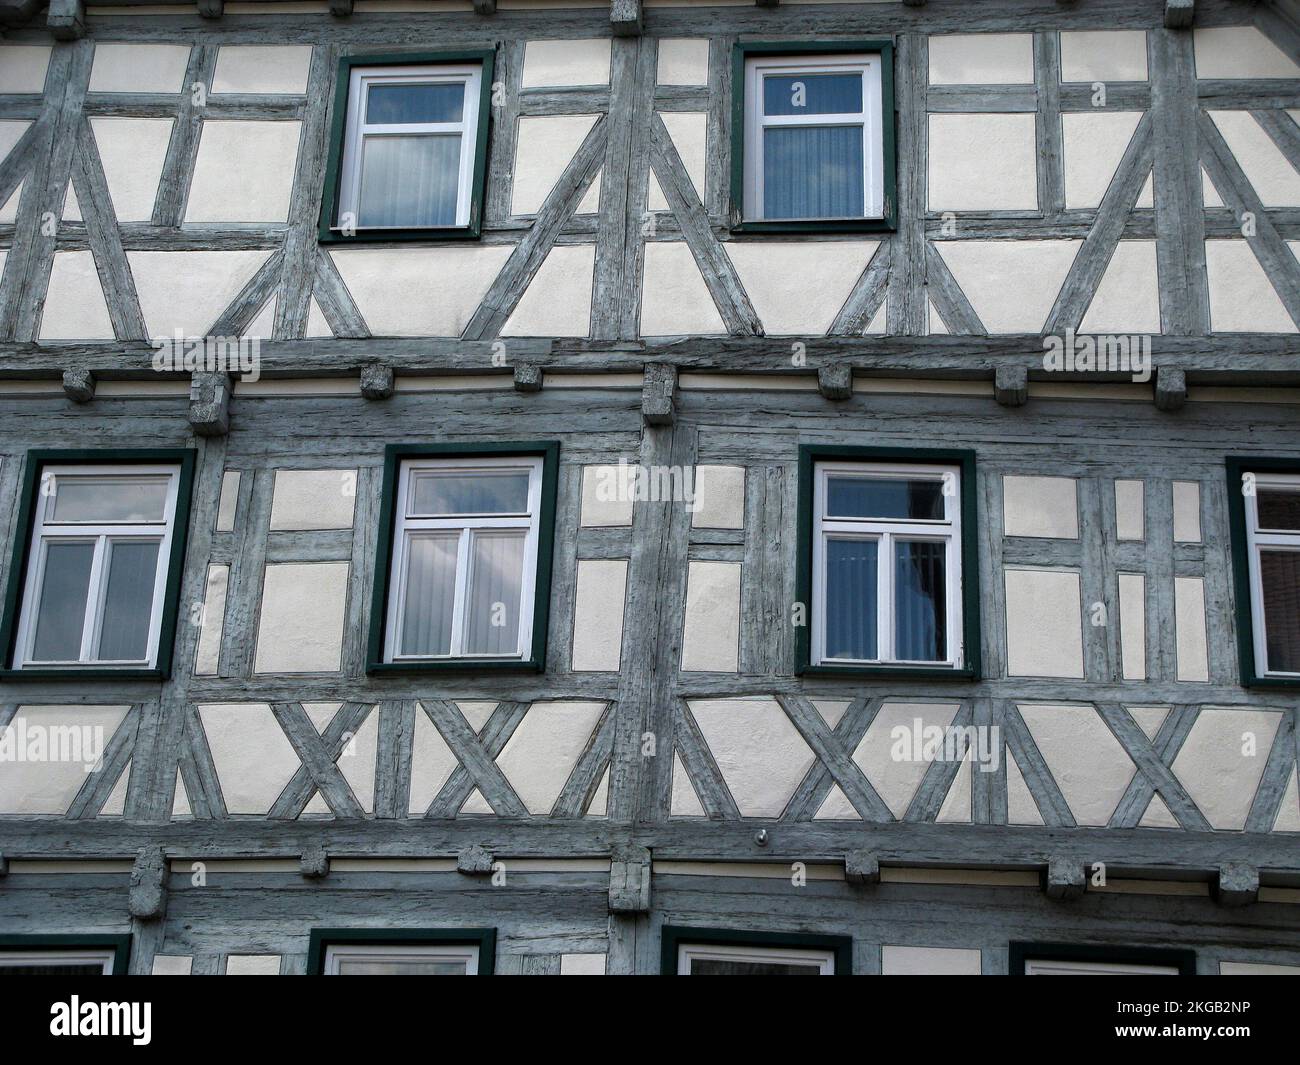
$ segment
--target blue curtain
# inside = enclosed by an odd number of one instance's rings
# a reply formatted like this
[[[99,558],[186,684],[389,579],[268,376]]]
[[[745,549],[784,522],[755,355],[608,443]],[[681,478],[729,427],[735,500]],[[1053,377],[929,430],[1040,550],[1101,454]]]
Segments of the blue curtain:
[[[1268,669],[1290,672],[1300,672],[1300,552],[1286,551],[1261,551],[1260,565]]]
[[[895,581],[895,654],[898,659],[916,661],[940,661],[946,659],[946,604],[945,545],[941,543],[897,541]]]
[[[878,541],[830,539],[826,543],[826,626],[825,649],[827,658],[872,660],[878,657],[877,612]]]
[[[767,75],[763,80],[764,112],[765,116],[860,114],[863,109],[863,77],[859,72],[845,74]]]
[[[863,182],[864,178],[863,129],[856,126],[843,126],[766,128],[763,141],[764,173],[764,218],[775,219],[863,217],[865,211]]]

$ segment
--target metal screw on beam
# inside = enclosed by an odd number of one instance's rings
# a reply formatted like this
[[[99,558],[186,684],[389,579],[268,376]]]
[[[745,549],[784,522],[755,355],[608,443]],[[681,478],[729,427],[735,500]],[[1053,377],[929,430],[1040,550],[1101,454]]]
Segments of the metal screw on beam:
[[[71,401],[80,404],[88,403],[94,398],[96,387],[96,378],[91,370],[81,369],[64,370],[62,382],[65,393]]]

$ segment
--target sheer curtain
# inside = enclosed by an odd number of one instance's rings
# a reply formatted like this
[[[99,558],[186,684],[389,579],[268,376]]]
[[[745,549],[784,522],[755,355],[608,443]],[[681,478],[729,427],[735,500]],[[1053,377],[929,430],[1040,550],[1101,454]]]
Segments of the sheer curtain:
[[[459,534],[412,536],[409,541],[406,580],[406,590],[400,648],[400,653],[406,655],[445,655],[450,653],[457,557]]]
[[[946,545],[942,543],[896,541],[895,599],[895,657],[902,660],[917,661],[941,661],[946,659],[946,597],[945,564]]]
[[[455,224],[460,172],[461,135],[457,134],[431,135],[368,135],[364,140],[358,226],[430,226]]]
[[[111,545],[107,586],[100,633],[99,659],[127,662],[146,658],[159,548],[158,541],[114,541]]]
[[[878,658],[877,601],[878,542],[874,540],[828,539],[826,543],[826,657],[871,660]]]
[[[520,610],[525,538],[524,532],[475,532],[472,543],[471,582],[466,620],[465,652],[471,654],[512,654],[518,651]]]

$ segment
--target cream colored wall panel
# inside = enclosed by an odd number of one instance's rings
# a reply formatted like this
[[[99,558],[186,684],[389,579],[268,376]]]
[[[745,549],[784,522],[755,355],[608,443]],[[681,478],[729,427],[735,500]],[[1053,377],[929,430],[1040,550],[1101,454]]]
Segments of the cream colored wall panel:
[[[712,466],[704,465],[695,467],[695,509],[692,514],[692,528],[740,529],[744,528],[745,508],[745,468],[734,466]]]
[[[1146,624],[1145,601],[1145,575],[1138,573],[1118,573],[1119,616],[1121,643],[1122,675],[1125,680],[1141,680],[1146,678]]]
[[[12,224],[16,222],[18,209],[21,199],[24,182],[20,181],[3,205],[0,205],[0,224]],[[79,216],[75,219],[70,217],[65,211],[63,220],[79,220]],[[72,189],[69,185],[69,195]],[[1,160],[4,153],[0,153]]]
[[[679,754],[674,751],[673,770],[671,789],[670,816],[701,817],[705,816],[705,812]]]
[[[514,310],[501,329],[501,336],[586,337],[589,333],[595,257],[595,244],[557,245],[551,249]]]
[[[1154,740],[1170,711],[1168,706],[1128,706],[1127,710],[1148,738]]]
[[[258,673],[337,672],[340,668],[344,618],[350,565],[346,562],[318,562],[314,563],[279,563],[267,565],[265,572],[254,669]]]
[[[0,45],[0,94],[38,94],[44,91],[51,47],[47,45],[6,44]]]
[[[268,705],[264,704],[207,704],[198,706],[199,715],[218,776],[227,811],[232,814],[266,814],[302,763]]]
[[[939,113],[929,115],[928,203],[931,210],[1034,210],[1038,208],[1036,176],[1035,115],[1025,113],[952,114]]]
[[[190,45],[114,43],[96,42],[89,88],[89,92],[148,93],[179,93],[185,90],[183,83],[190,52]]]
[[[1141,112],[1100,111],[1096,112],[1070,112],[1062,115],[1066,207],[1071,208],[1094,208],[1099,206],[1111,183],[1141,117]]]
[[[739,563],[706,561],[691,561],[688,565],[688,580],[682,648],[681,670],[694,671],[737,672],[740,617],[741,567]]]
[[[138,118],[92,117],[90,123],[103,168],[114,212],[119,222],[147,221],[151,220],[159,183],[174,123],[172,118]]]
[[[1141,541],[1145,538],[1144,515],[1144,482],[1140,480],[1116,480],[1114,483],[1117,539],[1125,541]]]
[[[962,762],[936,817],[936,823],[970,823],[972,819],[972,765],[969,749]]]
[[[640,333],[645,336],[711,335],[725,334],[727,330],[688,246],[684,241],[646,242],[640,318]]]
[[[1300,787],[1298,783],[1297,770],[1293,768],[1271,831],[1282,832],[1300,832]]]
[[[457,707],[477,734],[481,734],[484,727],[498,705],[495,700],[462,700],[455,703]]]
[[[352,528],[356,491],[357,470],[351,469],[309,470],[276,469],[274,473],[274,486],[269,528],[273,530],[303,530],[348,529]]]
[[[159,954],[154,956],[152,968],[152,975],[191,975],[193,959],[192,955],[165,955]]]
[[[99,817],[119,817],[124,815],[131,771],[131,762],[128,761],[108,797],[100,810]]]
[[[494,815],[495,812],[480,791],[476,788],[461,807],[458,815]]]
[[[232,954],[227,956],[225,974],[230,975],[279,975],[281,964],[281,956],[277,954]]]
[[[1007,568],[1005,572],[1008,676],[1083,678],[1082,627],[1079,574],[1073,571],[1061,570]]]
[[[561,954],[560,965],[560,975],[605,975],[607,955],[591,953],[581,954],[577,953]]]
[[[947,335],[951,332],[931,300],[927,296],[926,303],[926,335]]]
[[[301,123],[293,121],[208,120],[203,123],[198,152],[186,207],[185,222],[282,222],[287,219],[300,137]]]
[[[1139,827],[1177,829],[1182,827],[1158,793],[1153,795],[1139,823]]]
[[[316,299],[313,297],[309,299],[308,317],[304,336],[308,338],[332,338],[334,334],[327,321]]]
[[[531,40],[526,43],[522,82],[523,89],[563,86],[595,86],[608,84],[610,75],[611,43],[609,38],[572,40]]]
[[[579,215],[599,213],[602,172],[598,171],[592,181],[575,211]]]
[[[1135,765],[1093,706],[1020,704],[1020,712],[1078,824],[1082,826],[1106,826],[1135,773]]]
[[[114,332],[93,255],[89,250],[55,253],[46,298],[42,309],[39,335],[41,340],[96,339],[113,339]]]
[[[177,329],[187,336],[204,336],[269,256],[269,250],[238,250],[234,251],[128,251],[127,256],[148,330],[151,337],[171,337]]]
[[[352,249],[330,252],[334,261],[373,334],[380,336],[423,336],[450,337],[461,335],[494,279],[513,251],[510,245],[471,245],[438,248]]]
[[[1147,44],[1147,32],[1140,30],[1120,30],[1116,31],[1064,31],[1060,33],[1061,75],[1063,82],[1123,82],[1146,81],[1148,77]]]
[[[1033,36],[1029,34],[978,33],[929,36],[929,79],[931,84],[1032,84],[1034,80]]]
[[[312,53],[311,46],[223,45],[219,50],[212,83],[212,93],[301,94],[306,92]]]
[[[414,816],[423,816],[459,762],[422,708],[417,708],[413,742],[409,799],[409,812]]]
[[[129,706],[27,705],[19,707],[6,730],[0,730],[0,815],[61,815],[66,812],[129,710]]]
[[[1219,967],[1220,975],[1300,975],[1300,966],[1246,962],[1239,962],[1221,961]]]
[[[1300,204],[1300,175],[1270,136],[1249,111],[1239,110],[1228,111],[1212,110],[1209,114],[1265,207],[1282,207]]]
[[[1071,240],[1035,241],[970,241],[938,242],[937,247],[989,333],[1036,333],[1041,331],[1082,242]]]
[[[886,946],[882,947],[882,975],[981,975],[981,952],[977,949],[930,947]]]
[[[1203,167],[1201,171],[1203,202],[1205,207],[1224,207],[1225,205],[1217,189],[1207,171]]]
[[[649,175],[649,179],[647,209],[652,212],[670,211],[670,206],[664,193],[653,171]]]
[[[1218,332],[1296,332],[1296,327],[1247,242],[1235,239],[1216,239],[1205,241],[1210,300],[1211,330]]]
[[[879,241],[812,242],[733,242],[724,244],[768,336],[822,334],[828,331],[860,275],[876,252]]]
[[[837,727],[844,714],[852,703],[846,700],[836,700],[814,699],[812,705],[827,724],[832,730]]]
[[[1203,579],[1198,577],[1175,577],[1175,618],[1177,657],[1176,678],[1180,681],[1200,682],[1209,680],[1205,604]]]
[[[378,748],[379,711],[374,708],[357,729],[337,760],[338,768],[361,806],[368,814],[374,811],[375,788]]]
[[[583,467],[580,519],[581,527],[622,527],[632,525],[636,473],[638,466],[632,462],[622,465],[588,465]]]
[[[583,752],[605,708],[604,702],[533,702],[497,759],[497,764],[509,780],[530,814],[545,815],[551,811],[579,757]]]
[[[31,121],[23,120],[0,120],[0,163],[4,160],[18,143],[22,136],[31,125]]]
[[[834,785],[814,815],[814,820],[861,820],[861,817],[838,785]]]
[[[240,336],[246,338],[271,339],[274,333],[274,325],[278,304],[278,296],[273,296],[262,308]],[[316,303],[313,298],[312,304]]]
[[[815,760],[805,741],[773,698],[691,700],[690,709],[743,817],[775,817],[781,814],[795,789]]]
[[[708,116],[703,112],[660,112],[659,116],[663,123],[689,177],[697,197],[702,203],[705,195],[708,154],[707,134]]]
[[[1230,27],[1200,27],[1193,29],[1196,75],[1200,79],[1300,78],[1300,67],[1294,62],[1257,28],[1247,25]]]
[[[1013,754],[1007,749],[1007,792],[1008,824],[1040,826],[1044,824],[1042,816]]]
[[[934,703],[886,702],[881,708],[852,756],[896,818],[903,817],[931,763],[922,758],[916,749],[915,736],[932,727],[948,728],[960,708],[958,703]]]
[[[1148,175],[1143,185],[1135,202],[1135,206],[1140,209],[1154,209],[1154,178],[1153,173]]]
[[[1081,323],[1080,332],[1087,334],[1160,334],[1161,322],[1156,241],[1121,241],[1117,245],[1092,301]]]
[[[239,489],[241,478],[241,471],[227,470],[223,472],[216,523],[216,531],[233,531],[237,512]]]
[[[175,776],[171,820],[185,819],[192,817],[192,810],[188,794],[183,781],[179,768]]]
[[[599,117],[599,115],[572,115],[523,116],[518,121],[518,125],[511,212],[516,215],[531,215],[537,213]]]
[[[709,55],[710,42],[708,38],[661,38],[658,44],[657,84],[664,85],[702,86],[708,84]]]
[[[1175,542],[1198,543],[1202,540],[1200,514],[1200,482],[1190,481],[1174,481],[1172,485],[1173,507],[1173,538]]]
[[[607,813],[610,772],[608,766],[601,777],[594,792],[584,815],[586,817],[606,817]]]
[[[198,638],[194,671],[195,675],[217,675],[223,630],[230,565],[217,564],[208,566],[206,577],[201,631]]]
[[[572,668],[575,672],[594,671],[618,671],[620,661],[628,562],[624,560],[578,560],[577,566],[573,627]]]
[[[1078,522],[1077,481],[1072,477],[1021,476],[1003,475],[1004,534],[1009,536],[1078,539]]]
[[[1281,712],[1204,707],[1201,711],[1172,765],[1173,772],[1214,829],[1243,830],[1281,718]]]

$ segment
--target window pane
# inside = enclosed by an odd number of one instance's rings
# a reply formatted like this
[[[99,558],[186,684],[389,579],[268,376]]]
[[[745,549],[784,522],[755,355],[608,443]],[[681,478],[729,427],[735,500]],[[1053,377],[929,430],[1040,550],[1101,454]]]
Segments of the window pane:
[[[936,480],[912,480],[830,475],[827,479],[827,516],[839,517],[914,520],[943,520],[945,516],[943,482]]]
[[[74,976],[105,975],[102,964],[84,963],[63,963],[55,961],[43,962],[33,960],[16,964],[0,963],[0,973],[7,977],[12,976],[38,976],[45,975]]]
[[[763,212],[766,219],[843,218],[864,216],[864,176],[863,127],[857,125],[825,127],[782,127],[765,129],[763,136],[764,183],[763,188]]]
[[[160,521],[164,519],[169,481],[161,479],[106,478],[55,475],[55,497],[52,520],[58,522],[93,522],[114,523]]]
[[[338,965],[338,975],[467,975],[467,966],[465,960],[421,958],[372,959],[340,959]]]
[[[946,638],[946,545],[942,543],[897,541],[895,585],[895,658],[908,661],[942,661],[947,659]]]
[[[1259,488],[1257,494],[1257,506],[1260,529],[1271,530],[1300,530],[1300,491],[1293,491],[1271,488],[1267,489]]]
[[[94,543],[50,543],[47,548],[43,584],[40,595],[32,657],[39,661],[74,661],[79,659],[90,575],[94,552]]]
[[[826,541],[826,658],[873,660],[877,658],[878,542],[874,540],[830,539]]]
[[[402,629],[399,653],[403,655],[445,655],[450,653],[452,621],[456,576],[458,534],[412,536],[409,541]]]
[[[691,959],[691,975],[822,975],[820,966],[809,963],[706,959],[695,958]]]
[[[469,654],[516,654],[519,649],[519,629],[525,541],[524,532],[475,533],[472,543],[472,564],[464,651]]]
[[[863,110],[863,76],[859,72],[841,74],[767,75],[763,80],[764,114],[770,116],[840,114],[860,114]]]
[[[108,579],[100,633],[99,659],[107,661],[132,661],[146,659],[160,542],[116,541],[111,544]]]
[[[1262,551],[1260,566],[1268,668],[1272,671],[1300,672],[1300,551]]]
[[[464,82],[421,84],[373,84],[368,87],[365,120],[367,124],[379,125],[460,122],[463,117],[465,86]]]
[[[461,135],[368,136],[364,138],[361,182],[357,224],[362,227],[393,226],[417,227],[454,225],[456,221],[460,171]]]
[[[513,471],[506,473],[475,471],[471,473],[418,473],[412,476],[410,514],[414,516],[456,515],[528,514],[529,472]]]

